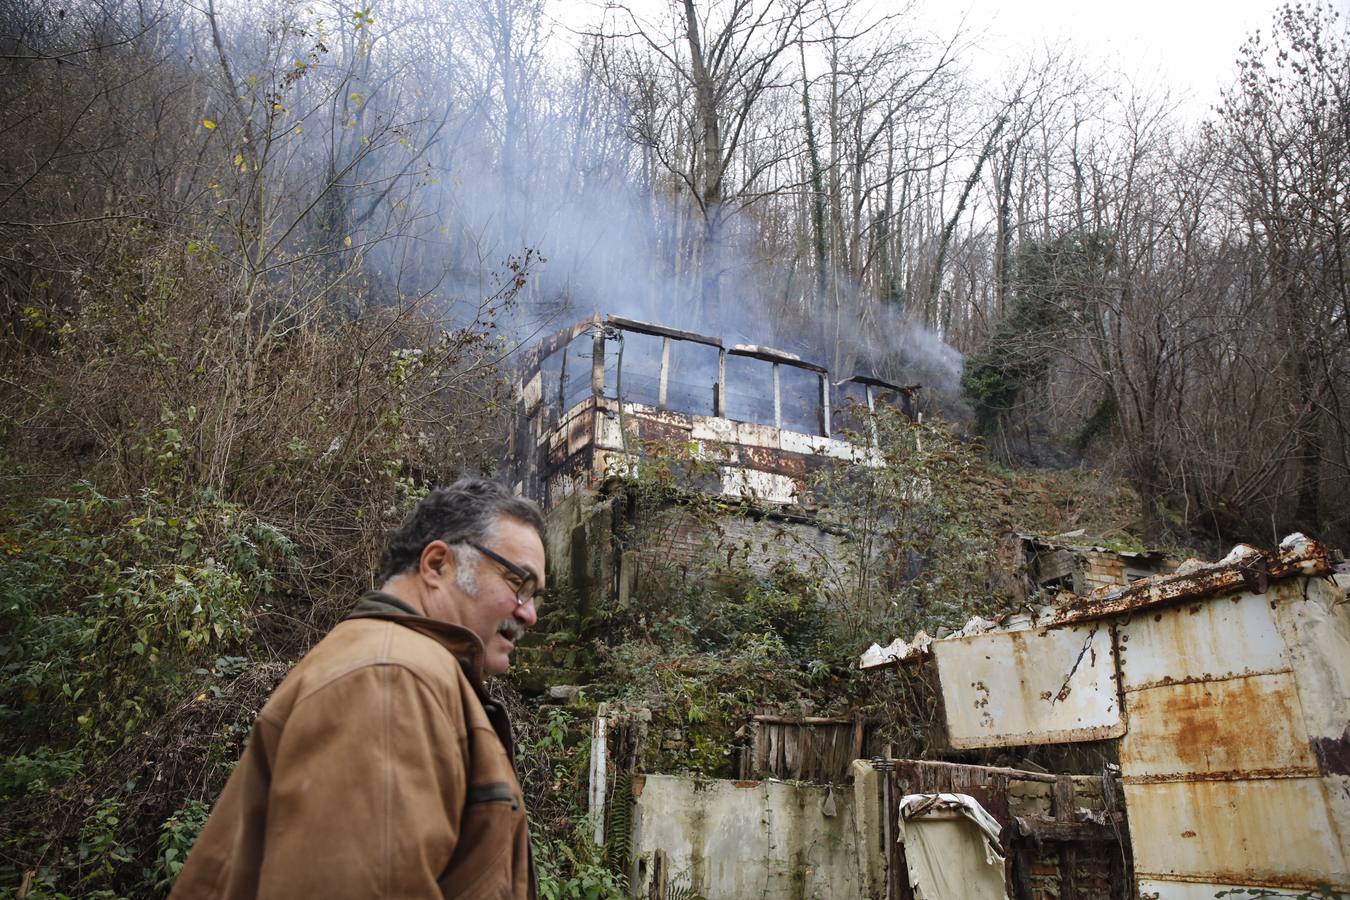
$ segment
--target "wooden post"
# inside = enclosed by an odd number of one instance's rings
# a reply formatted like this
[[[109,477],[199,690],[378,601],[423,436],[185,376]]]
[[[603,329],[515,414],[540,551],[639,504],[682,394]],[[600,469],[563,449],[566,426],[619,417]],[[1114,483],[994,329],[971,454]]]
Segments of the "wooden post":
[[[597,328],[593,336],[592,353],[591,387],[593,395],[598,398],[604,395],[604,363],[605,347],[604,326]]]
[[[1067,841],[1060,844],[1059,861],[1060,895],[1061,900],[1078,900],[1075,882],[1076,856],[1076,849],[1073,842]],[[1074,820],[1074,787],[1071,775],[1060,775],[1056,778],[1054,790],[1054,814],[1058,822],[1072,824]]]
[[[659,375],[658,392],[658,406],[662,409],[666,408],[667,402],[671,337],[667,336],[662,338],[662,351]]]

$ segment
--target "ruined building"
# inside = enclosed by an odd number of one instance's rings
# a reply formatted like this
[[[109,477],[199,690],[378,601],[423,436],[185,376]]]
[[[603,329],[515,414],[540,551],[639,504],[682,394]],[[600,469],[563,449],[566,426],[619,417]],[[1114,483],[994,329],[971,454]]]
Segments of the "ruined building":
[[[869,452],[847,438],[866,431],[867,423],[857,412],[887,403],[912,414],[914,389],[855,374],[835,382],[826,368],[775,349],[746,345],[724,346],[721,339],[613,316],[594,317],[557,332],[524,354],[517,389],[519,407],[509,455],[516,489],[550,509],[609,475],[624,472],[645,441],[681,442],[717,466],[717,482],[703,488],[776,505],[803,501],[806,474],[826,458],[854,459]]]
[[[919,635],[872,647],[858,663],[866,678],[904,679],[934,692],[937,716],[930,759],[894,759],[859,716],[762,709],[731,725],[743,739],[726,749],[735,777],[720,779],[636,769],[624,738],[679,744],[679,733],[646,733],[649,716],[595,709],[589,779],[596,842],[612,840],[614,822],[623,825],[632,893],[641,897],[1025,900],[1206,900],[1218,896],[1336,896],[1350,890],[1350,574],[1336,553],[1297,535],[1270,553],[1243,546],[1212,566],[1094,545],[1079,536],[1013,536],[1010,550],[1028,602],[1023,613],[937,636]],[[814,515],[808,474],[833,459],[880,466],[864,411],[887,403],[913,414],[913,389],[862,377],[841,377],[786,353],[613,317],[595,317],[549,337],[528,354],[517,388],[518,414],[510,461],[517,490],[543,503],[553,578],[572,587],[578,629],[596,605],[657,603],[634,586],[644,549],[618,539],[632,505],[605,487],[663,445],[698,464],[681,470],[681,488],[726,500],[714,528],[755,548],[740,564],[767,569],[837,554],[845,537]],[[693,558],[708,521],[669,516],[660,552]],[[1052,769],[1029,762],[1028,747],[1060,751]]]
[[[862,412],[888,405],[913,415],[914,389],[859,374],[835,381],[825,368],[784,352],[757,346],[724,346],[721,339],[613,316],[596,316],[559,331],[525,353],[516,387],[517,411],[508,460],[515,490],[540,502],[548,516],[547,553],[562,580],[577,588],[583,617],[596,600],[626,604],[638,560],[617,550],[616,534],[623,507],[601,491],[608,479],[634,471],[643,453],[660,444],[697,463],[681,470],[687,488],[745,504],[745,515],[725,517],[722,524],[732,535],[764,547],[748,564],[766,569],[806,547],[825,557],[834,551],[839,535],[803,513],[811,508],[808,474],[834,459],[879,464],[879,456],[866,437],[870,419]],[[666,540],[692,555],[702,538],[676,520]]]

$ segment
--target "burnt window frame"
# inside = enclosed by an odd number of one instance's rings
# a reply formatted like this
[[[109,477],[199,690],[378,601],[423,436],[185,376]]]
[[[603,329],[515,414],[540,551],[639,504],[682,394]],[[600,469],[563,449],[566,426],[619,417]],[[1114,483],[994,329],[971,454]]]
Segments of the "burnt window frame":
[[[898,385],[865,375],[855,375],[834,383],[833,388],[840,392],[844,385],[852,384],[863,388],[866,401],[867,413],[868,445],[874,448],[879,447],[879,434],[876,426],[875,417],[878,406],[885,405],[893,406],[910,419],[914,419],[913,400],[914,386]],[[897,402],[891,403],[878,397],[878,393],[887,393],[895,395]]]
[[[811,435],[829,437],[831,426],[831,403],[829,374],[826,368],[811,362],[794,358],[786,354],[764,348],[746,348],[734,347],[723,352],[723,367],[719,375],[719,385],[727,385],[725,359],[728,355],[759,360],[772,365],[772,377],[774,413],[772,427],[783,431],[782,379],[780,365],[808,372],[815,377],[819,390],[817,401],[819,405],[819,416],[816,428]],[[718,415],[727,419],[724,403],[719,403]],[[719,397],[725,392],[719,390]]]
[[[763,425],[784,431],[781,365],[810,372],[819,386],[817,427],[810,432],[794,432],[833,439],[834,395],[845,383],[852,383],[863,389],[869,417],[875,413],[879,403],[878,392],[894,393],[899,401],[895,405],[907,416],[914,419],[913,398],[915,386],[898,385],[865,375],[856,375],[834,382],[827,367],[772,348],[747,346],[726,347],[720,338],[613,315],[588,320],[574,327],[573,341],[589,330],[593,336],[591,394],[598,399],[607,396],[605,343],[629,331],[662,338],[656,408],[694,415],[707,414],[685,409],[669,410],[671,341],[684,341],[714,348],[718,353],[718,372],[713,387],[712,417],[751,422],[727,416],[727,356],[756,358],[771,365],[774,410],[773,423]],[[869,421],[867,443],[876,448],[879,438],[875,424]],[[569,372],[558,380],[560,389],[567,383]],[[615,394],[621,378],[616,369]]]
[[[603,344],[615,332],[621,341],[623,332],[637,333],[662,339],[657,379],[657,402],[655,408],[667,410],[669,393],[671,346],[671,341],[681,341],[709,346],[718,351],[718,377],[713,386],[713,416],[721,416],[723,404],[722,394],[725,372],[725,350],[719,338],[675,329],[611,315],[606,318],[602,336],[597,337],[594,364],[600,389],[597,393],[603,397],[609,389],[604,370],[605,362]],[[615,377],[615,399],[619,402],[638,402],[626,400],[618,395],[617,387],[622,378],[622,372],[616,360]],[[704,413],[690,413],[700,415]]]

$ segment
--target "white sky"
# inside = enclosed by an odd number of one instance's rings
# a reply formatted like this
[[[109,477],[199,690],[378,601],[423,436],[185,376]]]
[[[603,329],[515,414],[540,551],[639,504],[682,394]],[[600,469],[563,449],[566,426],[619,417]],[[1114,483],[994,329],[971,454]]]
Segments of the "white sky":
[[[1068,46],[1089,71],[1101,70],[1119,73],[1140,87],[1168,89],[1184,115],[1198,120],[1218,100],[1219,90],[1231,80],[1238,49],[1250,33],[1258,28],[1268,35],[1274,14],[1285,0],[946,0],[916,0],[915,17],[919,29],[947,36],[963,25],[976,47],[964,56],[976,79],[993,82],[1008,64],[1047,44]],[[563,29],[580,29],[595,21],[599,4],[594,0],[551,0],[546,9]],[[904,8],[904,0],[872,0],[871,7],[880,13]],[[629,0],[628,5],[645,11],[665,5],[661,0]],[[1331,0],[1344,16],[1350,16],[1350,0]]]
[[[1008,59],[1015,59],[1046,43],[1070,47],[1088,68],[1117,72],[1140,86],[1169,89],[1185,114],[1199,119],[1219,98],[1219,91],[1233,78],[1238,49],[1255,29],[1269,36],[1273,16],[1284,0],[1134,0],[1107,2],[1088,0],[958,0],[949,4],[923,0],[923,12],[940,32],[951,32],[963,19],[977,46],[971,67],[978,76],[995,75]],[[1350,7],[1350,0],[1337,0],[1338,8]]]

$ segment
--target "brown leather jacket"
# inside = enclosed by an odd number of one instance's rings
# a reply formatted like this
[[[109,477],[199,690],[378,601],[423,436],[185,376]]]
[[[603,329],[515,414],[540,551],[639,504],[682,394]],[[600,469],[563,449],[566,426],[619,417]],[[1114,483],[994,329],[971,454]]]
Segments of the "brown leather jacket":
[[[512,735],[506,713],[486,696],[481,685],[482,644],[469,630],[419,616],[387,594],[367,594],[352,617],[337,626],[298,663],[263,707],[245,750],[169,895],[177,900],[204,898],[534,898],[535,884],[523,798],[514,769]]]

